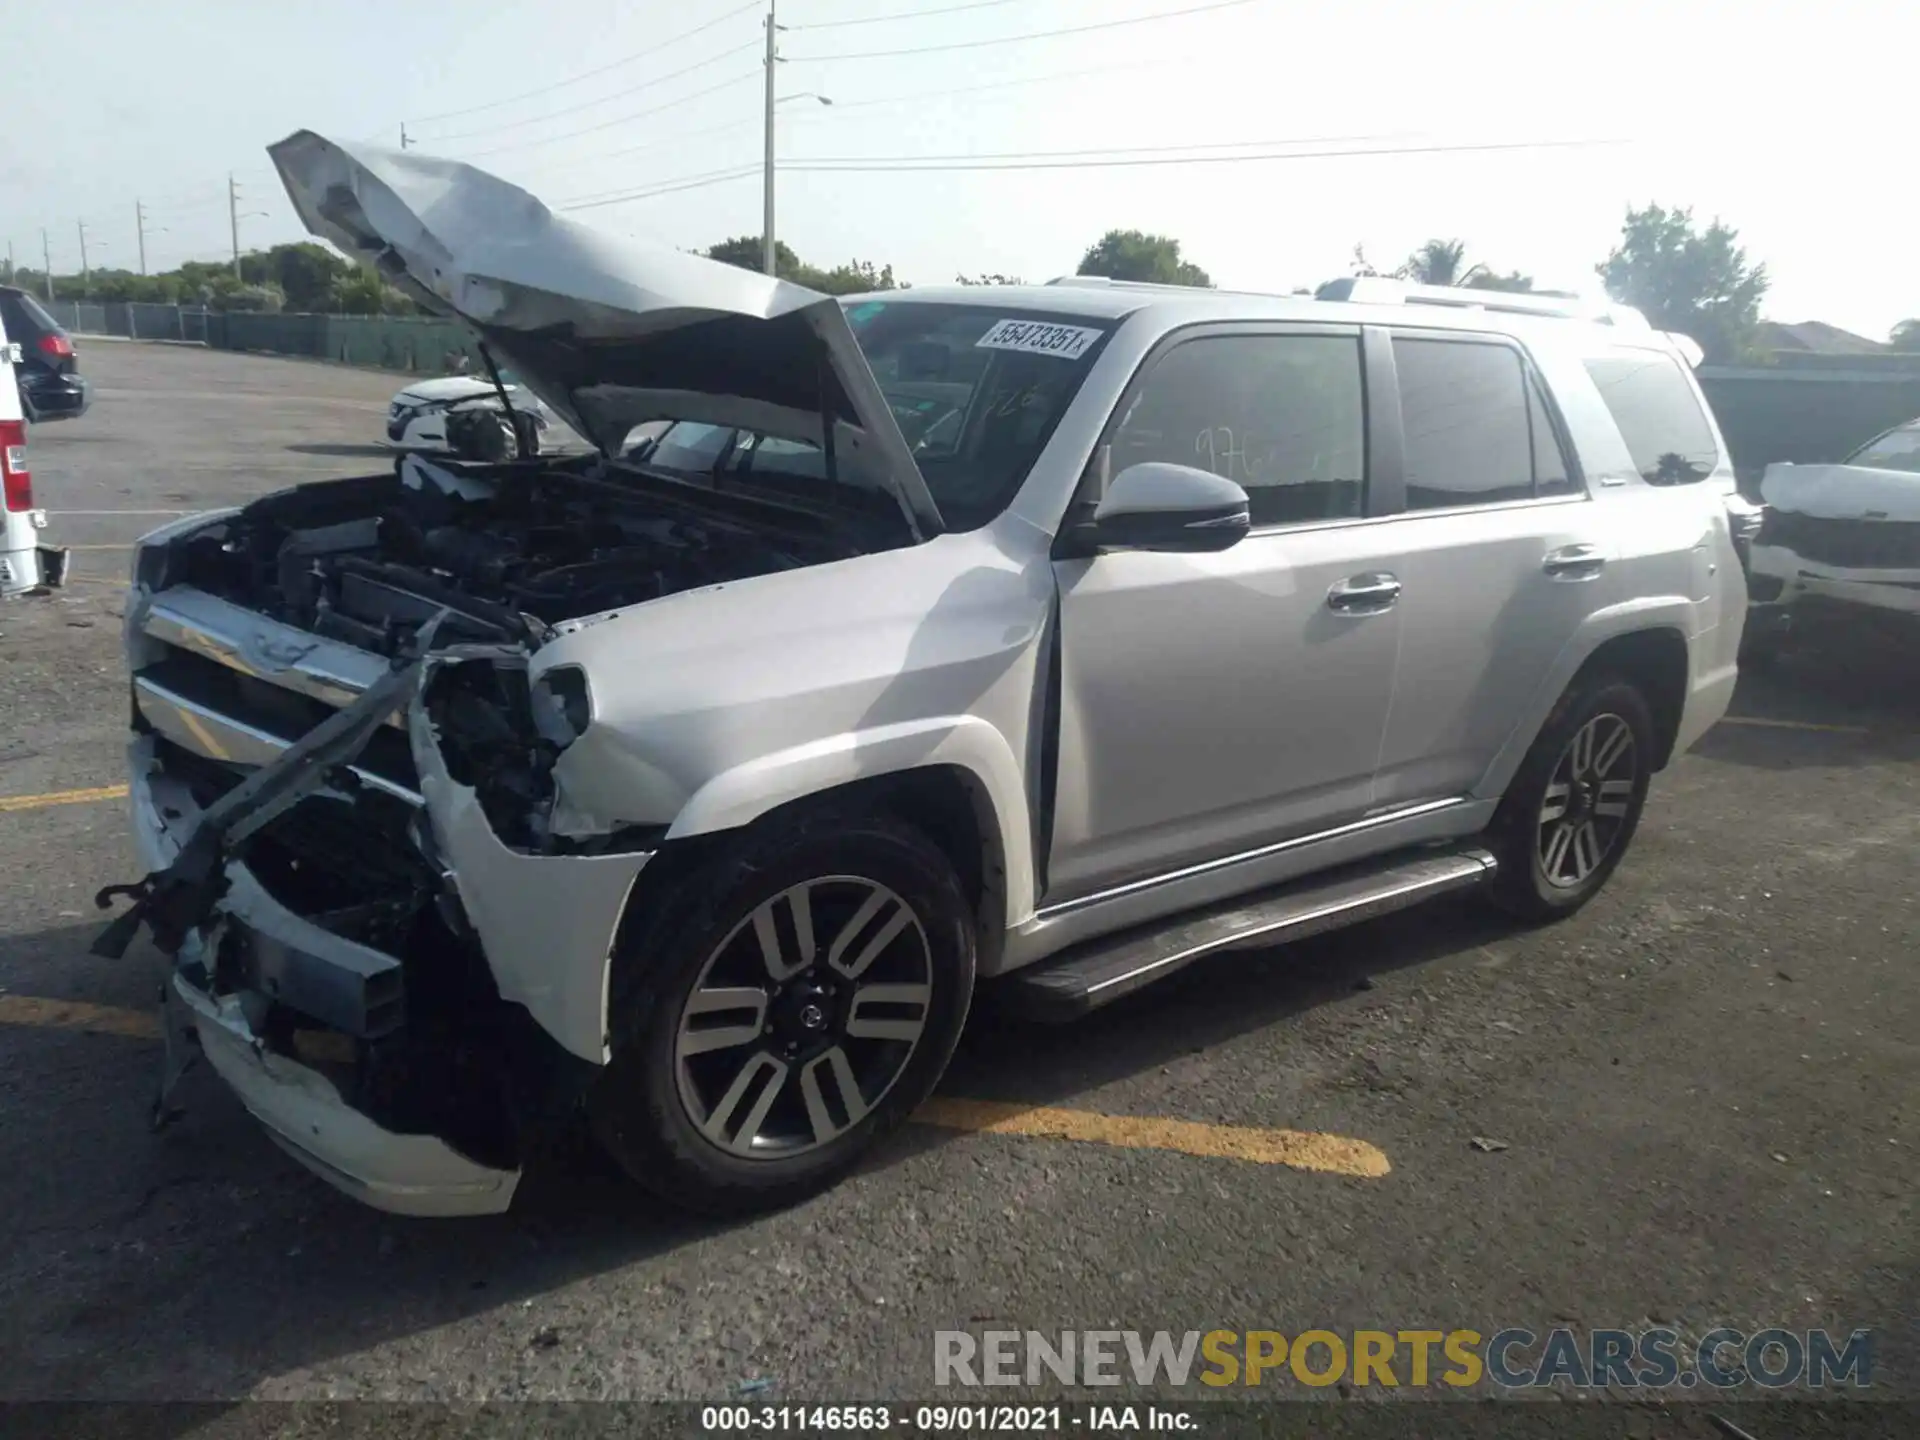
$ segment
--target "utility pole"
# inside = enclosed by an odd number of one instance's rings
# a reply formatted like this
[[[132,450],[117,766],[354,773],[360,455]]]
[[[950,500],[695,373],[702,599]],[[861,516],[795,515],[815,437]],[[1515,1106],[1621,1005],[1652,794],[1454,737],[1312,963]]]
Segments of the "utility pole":
[[[775,0],[768,0],[766,22],[763,207],[763,271],[771,276],[776,274],[775,205],[775,141],[776,65],[778,61]]]
[[[83,287],[82,300],[90,293],[90,268],[88,262],[86,242],[86,223],[81,219],[77,224],[82,265]]]
[[[55,295],[50,255],[50,249],[47,230],[42,226],[44,279],[45,296],[50,303],[55,299]]]
[[[238,239],[238,188],[232,173],[230,171],[229,181],[230,227],[232,251],[232,266],[234,275],[237,281],[241,277],[240,254]]]
[[[147,268],[144,245],[145,228],[143,203],[136,199],[136,224],[138,243],[139,272],[144,277],[147,273]]]
[[[13,242],[9,238],[8,243],[7,278],[9,285],[14,282],[15,270]]]
[[[411,141],[407,133],[406,127],[403,121],[400,126],[400,146],[402,150],[409,148]]]

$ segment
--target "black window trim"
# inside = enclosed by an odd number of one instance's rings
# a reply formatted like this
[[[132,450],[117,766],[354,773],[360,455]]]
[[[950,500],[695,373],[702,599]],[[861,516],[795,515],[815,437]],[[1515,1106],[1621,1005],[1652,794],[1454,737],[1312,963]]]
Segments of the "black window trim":
[[[1247,538],[1349,527],[1391,518],[1390,512],[1376,512],[1375,493],[1384,484],[1388,493],[1402,493],[1397,427],[1389,434],[1376,417],[1387,409],[1376,401],[1375,327],[1349,322],[1249,320],[1215,320],[1181,325],[1160,336],[1142,357],[1109,410],[1074,491],[1053,548],[1053,559],[1084,558],[1071,538],[1076,518],[1088,514],[1096,500],[1092,492],[1098,469],[1121,423],[1159,362],[1178,347],[1205,339],[1320,336],[1352,340],[1360,347],[1363,432],[1362,512],[1358,516],[1254,526]]]
[[[1396,324],[1379,328],[1380,343],[1393,377],[1392,420],[1400,456],[1400,509],[1395,513],[1402,517],[1446,516],[1467,513],[1592,502],[1591,488],[1557,400],[1525,345],[1514,337],[1503,333]],[[1515,354],[1521,364],[1524,386],[1531,386],[1546,414],[1572,488],[1570,493],[1415,509],[1406,506],[1404,478],[1404,417],[1401,411],[1396,366],[1392,357],[1392,340],[1397,337],[1427,341],[1448,341],[1502,346]],[[1532,407],[1528,405],[1528,430],[1531,455]]]

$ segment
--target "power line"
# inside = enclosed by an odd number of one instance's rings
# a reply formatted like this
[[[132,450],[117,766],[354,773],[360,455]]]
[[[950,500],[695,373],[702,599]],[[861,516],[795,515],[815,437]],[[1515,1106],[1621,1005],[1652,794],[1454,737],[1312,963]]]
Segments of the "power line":
[[[1009,160],[1003,156],[993,163],[920,163],[924,157],[892,157],[892,161],[879,163],[831,158],[782,162],[784,168],[822,173],[910,173],[914,171],[978,171],[1145,166],[1187,163],[1204,164],[1318,158],[1340,158],[1552,148],[1623,143],[1611,140],[1571,140],[1429,145],[1366,149],[1292,150],[1249,155],[1201,155],[1163,156],[1148,150],[1138,158]],[[604,207],[717,184],[759,173],[758,165],[749,164],[736,168],[686,176],[629,191],[582,196],[554,205],[555,210],[569,211]],[[1240,142],[1267,144],[1327,144],[1327,140]],[[1037,155],[1070,156],[1083,152],[1033,152]]]
[[[1143,146],[1120,145],[1070,150],[1048,151],[996,152],[942,155],[936,154],[907,157],[871,157],[875,162],[887,159],[916,163],[925,162],[1002,160],[1040,160],[1095,156],[1141,156],[1180,152],[1222,151],[1255,147],[1318,145],[1357,145],[1409,138],[1407,131],[1382,135],[1354,135]],[[843,157],[814,157],[811,163],[826,164],[843,163]],[[859,161],[863,157],[844,157],[844,164]],[[1226,159],[1251,157],[1221,156]]]
[[[610,160],[659,148],[688,140],[762,125],[762,117],[755,116],[714,126],[690,130],[671,131],[641,144],[606,152],[601,152],[558,166],[546,167],[543,173],[563,173],[601,164]]]
[[[1108,73],[1154,68],[1161,69],[1176,65],[1191,64],[1205,57],[1190,57],[1178,60],[1156,58],[1118,63],[954,88],[850,101],[836,101],[834,111],[858,109],[972,94],[1058,80],[1070,80]]]
[[[630,193],[557,205],[556,210],[572,211],[596,208],[667,195],[760,175],[762,166],[756,162],[727,171],[713,172],[705,175],[685,177],[678,181]]]
[[[786,57],[795,62],[820,61],[847,61],[896,57],[955,50],[972,49],[1094,32],[1245,6],[1257,0],[1213,0],[1213,3],[1191,6],[1181,9],[1067,28],[980,40],[954,42],[879,51],[854,52],[831,55]]]
[[[441,144],[538,124],[626,97],[633,91],[600,97],[539,116],[447,135],[425,137],[428,144]],[[647,85],[664,84],[749,51],[758,51],[762,42],[753,41],[717,54],[667,74],[649,79]],[[408,135],[409,142],[418,144],[420,137]]]
[[[938,8],[913,11],[898,11],[880,15],[783,27],[796,32],[840,28],[905,20],[912,20],[1002,6],[1013,3],[1023,3],[1023,0],[969,0],[971,2]]]
[[[992,163],[918,163],[918,157],[841,157],[783,161],[784,169],[822,173],[892,173],[1102,168],[1334,158],[1566,148],[1627,143],[1619,140],[1567,140],[1412,146],[1354,150],[1286,151],[1249,155],[1192,155],[1131,158],[996,161]]]
[[[608,64],[531,91],[470,107],[431,115],[410,117],[416,124],[460,117],[503,107],[590,79],[643,58],[649,58],[672,45],[694,37],[743,14],[760,9],[764,0],[748,0],[748,2],[692,29],[659,41],[646,51],[626,56]]]
[[[554,143],[605,130],[614,126],[649,117],[750,80],[762,78],[757,70],[732,78],[658,106],[624,115],[590,126],[558,135],[518,141],[477,152],[465,158],[477,159],[511,150]]]

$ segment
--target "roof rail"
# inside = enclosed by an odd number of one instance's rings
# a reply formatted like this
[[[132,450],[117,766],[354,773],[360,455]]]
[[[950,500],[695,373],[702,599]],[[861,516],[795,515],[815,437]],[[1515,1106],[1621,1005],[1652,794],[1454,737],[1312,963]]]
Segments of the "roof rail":
[[[1638,309],[1603,300],[1560,292],[1508,292],[1465,287],[1424,285],[1387,277],[1347,276],[1324,283],[1315,292],[1315,299],[1366,304],[1426,305],[1579,320],[1641,330],[1652,328]]]
[[[1081,288],[1114,288],[1159,291],[1180,291],[1189,292],[1198,287],[1182,286],[1169,283],[1122,280],[1096,275],[1076,275],[1057,277],[1044,283],[1049,286]]]

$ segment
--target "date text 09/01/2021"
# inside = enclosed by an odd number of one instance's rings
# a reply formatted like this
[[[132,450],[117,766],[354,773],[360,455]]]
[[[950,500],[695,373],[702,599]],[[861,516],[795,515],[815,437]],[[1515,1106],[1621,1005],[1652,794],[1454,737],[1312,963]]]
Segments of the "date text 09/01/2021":
[[[816,1434],[825,1431],[877,1432],[897,1429],[921,1433],[1029,1432],[1036,1433],[1135,1431],[1183,1432],[1198,1429],[1197,1419],[1186,1411],[1134,1405],[1046,1406],[994,1405],[892,1405],[849,1405],[707,1406],[701,1412],[701,1430],[711,1433],[755,1433],[778,1432]]]

